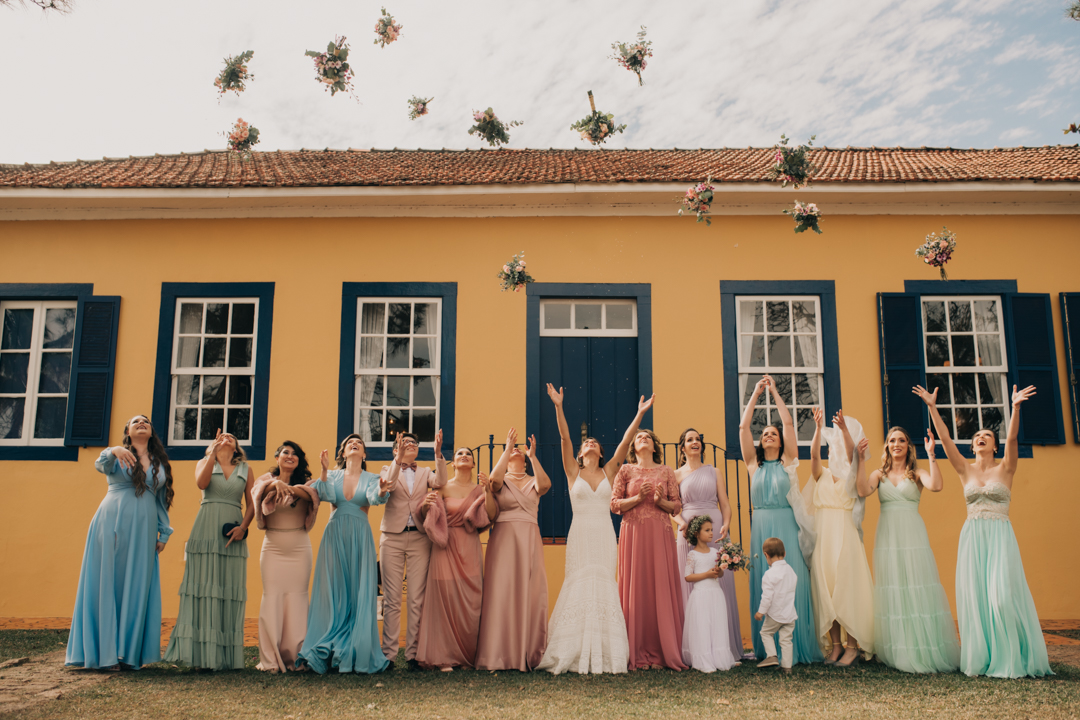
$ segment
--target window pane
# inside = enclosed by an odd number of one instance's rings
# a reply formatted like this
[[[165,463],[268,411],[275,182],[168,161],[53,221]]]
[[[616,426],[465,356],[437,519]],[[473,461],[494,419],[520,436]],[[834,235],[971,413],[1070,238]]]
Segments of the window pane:
[[[249,376],[238,376],[231,376],[228,381],[228,403],[231,405],[247,405],[251,404],[252,392],[252,378]]]
[[[234,334],[246,335],[254,333],[254,327],[255,303],[235,303],[232,307],[232,320],[231,333]]]
[[[768,330],[771,332],[790,332],[789,303],[786,301],[769,301],[766,308],[768,323]]]
[[[3,340],[0,349],[29,349],[31,345],[33,329],[34,309],[6,309],[4,313]]]
[[[65,436],[67,401],[67,397],[48,397],[37,399],[37,413],[35,419],[34,437],[42,439],[49,438],[61,438]]]
[[[991,373],[979,373],[978,378],[981,405],[998,404],[1003,405],[1005,401],[1005,394],[1003,388],[1003,374]]]
[[[752,335],[754,336],[742,335],[742,353],[741,364],[745,367],[765,367],[764,335]]]
[[[199,439],[204,440],[214,440],[216,436],[217,431],[224,428],[224,408],[201,409],[201,424],[199,434]]]
[[[797,432],[797,437],[799,441],[808,441],[812,440],[815,432],[815,425],[812,414],[812,410],[800,408],[796,412],[796,416],[795,420]]]
[[[763,303],[759,301],[742,300],[740,303],[740,319],[742,332],[764,332],[763,313]]]
[[[360,428],[359,433],[366,442],[378,442],[382,441],[382,411],[378,410],[361,410],[360,417]]]
[[[46,316],[44,330],[43,349],[64,348],[72,348],[75,324],[75,308],[55,308],[46,310]]]
[[[998,407],[982,408],[982,428],[992,430],[999,438],[1003,438],[1004,418],[1002,408]]]
[[[745,408],[752,396],[757,383],[761,380],[762,375],[758,374],[740,375],[740,382],[744,382],[741,405]],[[761,401],[765,400],[763,395]]]
[[[952,397],[950,383],[948,374],[927,374],[927,390],[932,393],[937,389],[938,393],[936,402],[940,404],[952,404]]]
[[[432,335],[436,333],[437,315],[437,305],[433,303],[415,303],[414,310],[413,333],[423,335]]]
[[[175,401],[177,405],[197,405],[199,394],[199,380],[200,376],[194,375],[176,375],[176,390]]]
[[[792,404],[792,376],[787,374],[782,374],[773,376],[777,391],[779,395],[788,407],[790,408]]]
[[[45,393],[67,393],[69,386],[71,359],[71,353],[65,352],[51,352],[41,354],[41,371],[38,388],[38,392]]]
[[[228,312],[229,308],[228,304],[220,303],[208,303],[206,307],[206,317],[205,334],[222,335],[227,334],[228,330]]]
[[[25,398],[0,397],[0,439],[17,439],[22,437],[22,430],[24,419]]]
[[[819,375],[795,374],[795,381],[796,405],[816,405],[820,404],[819,395]]]
[[[972,405],[976,404],[975,374],[953,374],[953,385],[955,400],[955,404],[962,405],[970,404]]]
[[[379,368],[383,367],[383,349],[384,337],[362,337],[360,349],[360,368],[364,369]]]
[[[177,360],[177,367],[198,367],[200,357],[201,339],[197,337],[182,337],[178,339]]]
[[[988,366],[998,366],[1002,365],[1002,358],[1000,337],[997,333],[992,335],[978,335],[979,365]]]
[[[385,303],[363,303],[362,307],[361,324],[361,333],[366,334],[382,334],[384,331]]]
[[[29,353],[2,353],[0,357],[0,393],[26,393],[28,381],[28,373]]]
[[[972,330],[971,317],[971,304],[967,301],[951,301],[948,303],[949,309],[950,332],[969,332]]]
[[[181,307],[180,328],[179,332],[182,334],[199,334],[202,330],[202,325],[203,305],[200,303],[183,303]]]
[[[389,406],[405,406],[409,405],[409,387],[411,378],[407,376],[391,376],[387,378],[387,400],[386,404]]]
[[[606,329],[633,330],[633,306],[629,305],[619,304],[614,305],[608,304],[605,309],[606,315]]]
[[[229,408],[227,418],[227,427],[226,431],[230,433],[239,440],[245,440],[249,439],[250,433],[250,409],[244,408]]]
[[[975,359],[974,337],[969,335],[950,335],[952,350],[953,367],[975,366]]]
[[[385,441],[390,442],[396,439],[398,432],[408,431],[409,423],[409,411],[406,409],[388,409],[386,412],[386,434]]]
[[[767,420],[767,410],[763,408],[757,408],[754,412],[751,427],[752,438],[754,438],[756,443],[760,438],[761,433],[768,423]]]
[[[925,337],[926,345],[927,366],[932,367],[946,367],[950,365],[949,357],[947,336],[940,336],[929,336]]]
[[[412,431],[417,435],[420,442],[433,442],[435,438],[435,409],[430,410],[417,410],[413,411],[412,426]]]
[[[226,338],[208,338],[204,339],[202,367],[225,367]]]
[[[251,367],[252,363],[252,348],[253,340],[250,338],[234,338],[229,339],[229,367]]]
[[[602,305],[589,303],[576,303],[574,319],[575,329],[601,329],[601,313]]]
[[[197,437],[197,429],[198,411],[194,408],[188,408],[184,409],[176,409],[174,419],[173,438],[176,440],[195,440]]]
[[[361,383],[360,398],[360,405],[365,406],[373,406],[377,407],[383,405],[383,376],[362,376],[360,379]]]
[[[799,335],[793,336],[794,350],[794,367],[809,367],[816,368],[818,365],[817,352],[817,335]]]
[[[420,407],[435,406],[434,379],[432,376],[413,377],[413,398],[412,405]]]
[[[412,363],[413,368],[432,368],[432,357],[435,338],[413,338],[412,343],[413,352]]]
[[[389,303],[389,313],[388,334],[395,335],[408,335],[410,330],[411,308],[411,303]]]
[[[410,359],[409,352],[410,341],[408,337],[402,338],[392,338],[387,338],[387,362],[386,366],[389,368],[408,368]]]
[[[815,303],[812,301],[792,301],[792,309],[794,324],[794,331],[798,332],[817,333],[817,328]]]
[[[947,328],[945,320],[945,311],[944,302],[938,301],[924,302],[924,332],[946,332]]]
[[[545,329],[570,329],[570,324],[571,306],[567,303],[548,303],[544,305],[544,319]]]
[[[202,405],[225,405],[225,376],[204,376],[202,386]]]
[[[979,429],[979,411],[974,408],[954,408],[957,440],[970,440]]]
[[[989,331],[997,332],[999,328],[997,313],[997,300],[981,300],[979,301],[974,301],[975,326],[978,331],[988,332]]]
[[[768,336],[768,362],[770,367],[792,367],[791,339],[791,335],[781,335],[779,336]]]

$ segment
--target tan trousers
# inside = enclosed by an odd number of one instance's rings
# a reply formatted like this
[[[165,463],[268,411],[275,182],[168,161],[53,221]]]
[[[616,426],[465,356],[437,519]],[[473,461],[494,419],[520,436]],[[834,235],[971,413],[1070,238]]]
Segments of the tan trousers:
[[[779,623],[770,616],[766,614],[760,630],[760,635],[767,657],[772,657],[777,655],[776,647],[773,635],[779,633],[779,643],[781,652],[780,663],[783,668],[791,668],[793,663],[793,646],[792,639],[794,623]]]
[[[408,599],[405,656],[408,661],[416,658],[420,620],[425,594],[426,579],[432,541],[419,531],[396,533],[382,533],[380,539],[380,566],[382,575],[383,607],[382,651],[390,662],[395,662],[398,656],[401,621],[402,590],[407,571],[408,575]]]

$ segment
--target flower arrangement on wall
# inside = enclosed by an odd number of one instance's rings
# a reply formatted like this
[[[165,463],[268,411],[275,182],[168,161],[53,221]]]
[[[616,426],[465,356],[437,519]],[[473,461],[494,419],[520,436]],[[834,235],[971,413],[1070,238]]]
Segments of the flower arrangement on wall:
[[[707,216],[710,212],[711,204],[714,197],[714,188],[711,184],[711,176],[706,181],[690,187],[681,200],[684,207],[679,209],[678,214],[681,216],[685,214],[696,214],[698,223],[705,221],[708,227],[712,222]]]
[[[623,132],[627,125],[614,125],[614,114],[605,114],[597,111],[592,91],[588,90],[588,98],[592,112],[583,119],[571,125],[571,129],[579,132],[580,137],[595,145],[600,145],[613,134]]]
[[[483,111],[473,111],[473,118],[476,124],[468,129],[470,135],[477,134],[491,145],[496,147],[509,142],[508,128],[523,125],[522,121],[511,121],[505,124],[496,117],[491,107]]]
[[[522,252],[513,256],[502,268],[498,275],[501,285],[501,291],[511,290],[515,292],[519,292],[529,283],[535,282],[535,279],[526,272],[526,261],[524,257],[525,254],[523,250]]]
[[[925,243],[914,252],[919,257],[928,265],[939,268],[941,280],[948,280],[945,266],[950,260],[956,248],[956,234],[943,227],[943,232],[939,235],[933,232],[927,235]]]
[[[413,96],[408,100],[409,110],[409,119],[414,120],[429,113],[428,105],[434,98],[430,98],[424,99],[417,96]]]
[[[305,55],[313,58],[318,81],[326,85],[332,96],[338,92],[345,92],[352,95],[354,90],[353,81],[354,74],[347,60],[349,53],[349,47],[344,36],[339,36],[329,43],[325,52],[311,51],[306,51]]]
[[[395,24],[393,16],[388,13],[384,6],[381,10],[381,16],[378,20],[375,26],[375,32],[378,37],[373,43],[383,47],[397,40],[400,35],[403,26],[399,24]]]
[[[789,138],[782,134],[780,143],[775,145],[774,163],[770,169],[768,176],[770,180],[780,180],[784,188],[790,183],[796,190],[811,183],[813,174],[817,168],[811,164],[807,156],[808,150],[813,147],[812,143],[816,136],[812,136],[806,144],[793,148],[788,146]]]
[[[245,83],[254,79],[254,75],[247,69],[247,64],[253,57],[253,51],[249,50],[236,56],[225,58],[225,66],[213,82],[219,93],[219,100],[230,90],[238,95],[246,89]]]
[[[240,155],[242,160],[250,159],[252,147],[259,142],[259,130],[240,118],[234,125],[231,131],[226,134],[229,150]]]
[[[646,27],[641,25],[641,29],[637,34],[636,41],[626,43],[616,42],[611,47],[617,52],[610,57],[615,60],[623,67],[637,75],[639,82],[639,86],[644,84],[641,74],[647,65],[647,59],[653,55],[651,47],[652,42],[645,39],[646,35]]]
[[[796,200],[793,208],[781,211],[785,214],[792,216],[796,223],[794,233],[800,233],[808,230],[812,230],[818,234],[823,233],[819,226],[821,214],[815,203],[802,203]]]

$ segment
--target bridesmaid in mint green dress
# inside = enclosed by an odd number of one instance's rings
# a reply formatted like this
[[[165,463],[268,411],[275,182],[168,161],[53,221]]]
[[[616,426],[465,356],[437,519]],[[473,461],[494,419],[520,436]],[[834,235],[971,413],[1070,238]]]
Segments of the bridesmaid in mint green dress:
[[[317,490],[321,502],[333,504],[335,508],[326,527],[319,547],[309,608],[307,635],[297,659],[298,668],[305,666],[320,674],[336,669],[340,673],[374,673],[384,670],[389,664],[381,648],[377,620],[377,574],[376,553],[371,528],[366,514],[368,506],[385,504],[393,487],[378,476],[363,469],[367,449],[359,435],[353,434],[344,438],[337,455],[337,469],[328,472],[328,453],[324,450],[321,455],[322,471],[320,478],[308,484]]]
[[[795,606],[797,614],[792,640],[793,646],[792,664],[822,662],[824,658],[818,643],[811,594],[811,579],[807,562],[815,543],[811,523],[801,496],[796,469],[798,465],[797,435],[790,415],[770,376],[766,374],[757,384],[740,423],[740,436],[742,456],[751,477],[750,493],[753,510],[750,546],[751,567],[749,573],[752,613],[756,614],[760,605],[762,576],[768,567],[762,548],[764,541],[772,536],[784,542],[786,553],[785,559],[797,575]],[[773,425],[766,426],[762,432],[759,446],[755,447],[751,430],[753,415],[759,396],[766,390],[771,391],[775,408],[783,422],[783,434]],[[765,658],[765,650],[760,635],[762,622],[752,618],[752,632],[755,655],[760,660]]]
[[[921,491],[940,492],[944,481],[935,459],[935,438],[929,428],[924,443],[930,466],[929,472],[916,466],[915,446],[904,428],[894,427],[888,431],[881,469],[873,472],[858,488],[859,495],[865,498],[877,490],[881,507],[874,547],[874,615],[875,651],[879,660],[891,667],[910,673],[952,672],[959,668],[960,649],[948,600],[940,579],[925,525],[919,513]]]
[[[926,403],[947,455],[963,484],[968,515],[961,532],[957,558],[956,597],[961,643],[960,670],[970,676],[982,675],[1011,678],[1051,675],[1046,647],[1034,602],[1027,583],[1016,538],[1008,515],[1012,482],[1017,466],[1020,404],[1036,393],[1034,386],[1012,391],[1012,406],[1002,463],[994,461],[999,439],[992,430],[982,429],[975,433],[971,443],[976,462],[969,464],[951,440],[948,429],[936,407],[937,390],[932,393],[918,385],[913,389]]]

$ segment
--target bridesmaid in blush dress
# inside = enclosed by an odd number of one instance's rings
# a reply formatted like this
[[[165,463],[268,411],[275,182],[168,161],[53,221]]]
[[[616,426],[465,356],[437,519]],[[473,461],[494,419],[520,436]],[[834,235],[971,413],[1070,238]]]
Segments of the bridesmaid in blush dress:
[[[483,597],[476,665],[477,669],[529,671],[536,668],[543,656],[547,643],[547,583],[537,516],[540,497],[550,489],[552,483],[537,460],[535,436],[529,439],[528,456],[536,475],[530,477],[526,472],[525,457],[516,446],[517,430],[510,428],[505,449],[490,476],[491,489],[498,504],[498,514],[489,540],[485,562],[486,590]]]

